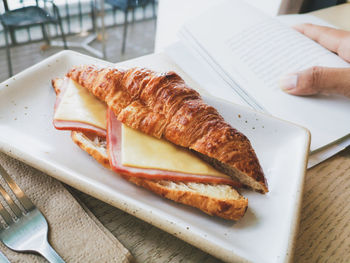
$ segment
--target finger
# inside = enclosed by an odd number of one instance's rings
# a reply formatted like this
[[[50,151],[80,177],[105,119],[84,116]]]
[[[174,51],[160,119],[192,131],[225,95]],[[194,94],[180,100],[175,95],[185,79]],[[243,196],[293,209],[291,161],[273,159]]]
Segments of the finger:
[[[320,26],[311,24],[302,24],[294,26],[296,30],[317,42],[326,48],[336,53],[345,60],[350,62],[350,32],[343,30],[336,29],[324,26]]]
[[[349,97],[350,99],[350,68],[336,68],[316,67],[312,67],[312,68],[292,74],[287,76],[282,79],[280,84],[282,89],[286,92],[293,95],[312,95],[320,93],[321,94],[337,94]]]

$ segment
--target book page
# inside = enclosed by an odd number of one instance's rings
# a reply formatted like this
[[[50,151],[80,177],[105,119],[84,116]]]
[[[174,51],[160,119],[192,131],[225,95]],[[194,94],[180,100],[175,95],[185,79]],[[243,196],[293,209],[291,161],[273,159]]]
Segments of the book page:
[[[185,72],[195,81],[199,84],[200,88],[210,93],[210,95],[218,97],[240,105],[249,106],[236,91],[229,85],[218,75],[213,72],[208,64],[200,55],[193,52],[189,52],[188,48],[184,46],[182,42],[176,42],[165,49],[166,54]]]
[[[241,97],[257,110],[264,111],[278,117],[301,125],[309,129],[312,134],[312,150],[322,147],[339,138],[348,134],[350,130],[350,124],[347,120],[350,109],[350,103],[348,99],[332,96],[297,97],[289,95],[280,90],[279,81],[284,75],[314,66],[349,67],[347,63],[334,54],[303,35],[282,23],[237,0],[223,2],[200,16],[187,23],[180,33],[183,40],[190,44],[192,48],[202,55],[213,70],[228,82],[236,84],[231,86]]]
[[[263,82],[268,88],[272,89],[276,87],[281,76],[317,65],[331,66],[336,67],[348,67],[348,64],[335,55],[306,37],[290,28],[283,25],[272,20],[267,20],[249,28],[224,40],[227,48],[228,54],[236,59],[235,64],[238,62],[242,67],[235,69],[241,72],[244,81],[248,82],[251,77]],[[260,90],[247,87],[255,93]],[[234,61],[226,61],[231,64]]]

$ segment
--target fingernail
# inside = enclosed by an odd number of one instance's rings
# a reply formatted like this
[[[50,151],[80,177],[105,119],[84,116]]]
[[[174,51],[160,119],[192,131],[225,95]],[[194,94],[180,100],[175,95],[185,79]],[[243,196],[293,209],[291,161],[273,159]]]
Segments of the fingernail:
[[[298,80],[298,75],[296,74],[292,74],[284,77],[280,80],[280,88],[285,91],[290,91],[294,89],[296,89]]]

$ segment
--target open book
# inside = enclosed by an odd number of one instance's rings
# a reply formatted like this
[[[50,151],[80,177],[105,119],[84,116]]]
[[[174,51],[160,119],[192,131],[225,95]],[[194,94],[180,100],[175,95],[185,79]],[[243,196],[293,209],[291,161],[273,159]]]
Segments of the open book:
[[[239,0],[221,1],[217,6],[216,6],[197,17],[187,22],[180,31],[181,42],[170,47],[165,51],[170,57],[205,89],[211,94],[239,104],[248,106],[254,109],[300,125],[309,129],[312,136],[311,153],[316,153],[324,149],[328,152],[327,157],[335,151],[333,143],[347,137],[350,132],[349,114],[350,110],[350,100],[339,96],[324,96],[300,97],[288,95],[279,88],[279,81],[284,75],[317,65],[333,67],[349,67],[350,65],[339,57],[293,29],[284,22],[282,18],[276,19],[269,16]]]

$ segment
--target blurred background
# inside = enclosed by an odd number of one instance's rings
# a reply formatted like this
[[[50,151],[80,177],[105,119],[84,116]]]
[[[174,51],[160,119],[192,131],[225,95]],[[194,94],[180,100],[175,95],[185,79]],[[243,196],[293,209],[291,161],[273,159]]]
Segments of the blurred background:
[[[118,62],[154,52],[157,13],[158,1],[154,0],[21,0],[0,0],[0,82],[51,55],[66,48],[113,62]],[[315,10],[346,2],[346,0],[296,0],[303,3],[297,8],[301,13]],[[274,0],[266,0],[266,5],[276,5]],[[289,6],[297,5],[293,0],[289,0]],[[251,3],[255,0],[246,0]]]
[[[68,48],[88,55],[93,56],[113,62],[121,61],[147,54],[152,53],[154,49],[154,45],[157,11],[157,2],[153,0],[107,0],[103,1],[91,0],[57,0],[53,1],[47,0],[0,0],[0,82],[9,77],[10,66],[13,75],[55,53],[63,50],[65,41]],[[61,26],[63,30],[62,35]]]

